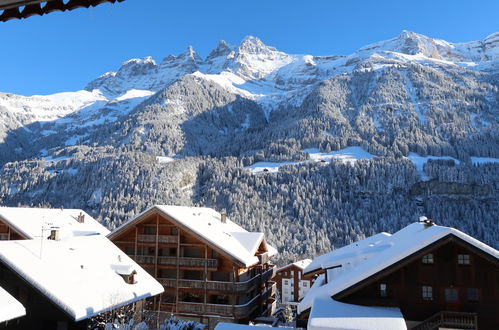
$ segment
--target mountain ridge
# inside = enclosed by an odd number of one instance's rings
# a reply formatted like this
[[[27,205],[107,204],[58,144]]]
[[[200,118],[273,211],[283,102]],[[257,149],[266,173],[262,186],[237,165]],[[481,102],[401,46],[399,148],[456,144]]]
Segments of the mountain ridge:
[[[493,246],[498,233],[494,222],[499,211],[499,44],[499,32],[479,41],[454,44],[406,31],[394,38],[366,46],[349,55],[322,56],[287,54],[265,44],[256,37],[247,37],[236,47],[223,41],[203,60],[190,46],[181,54],[156,61],[150,57],[128,60],[115,72],[108,72],[88,84],[86,90],[32,97],[0,93],[0,204],[83,208],[111,228],[153,204],[204,205],[229,211],[235,220],[249,229],[263,231],[282,253],[282,260],[292,260],[293,254],[312,255],[369,234],[402,226],[422,215],[466,231]],[[339,155],[358,149],[369,158],[342,161]],[[253,171],[261,164],[270,164],[267,171]]]

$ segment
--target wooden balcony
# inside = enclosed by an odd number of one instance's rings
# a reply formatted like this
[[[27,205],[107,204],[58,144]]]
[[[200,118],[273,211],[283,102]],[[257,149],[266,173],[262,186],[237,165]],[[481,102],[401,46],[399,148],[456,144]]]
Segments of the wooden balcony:
[[[218,315],[228,317],[234,317],[237,319],[246,319],[263,303],[269,298],[272,291],[270,287],[268,290],[263,293],[254,297],[247,303],[240,305],[226,305],[185,302],[177,302],[177,312],[182,313],[206,315]]]
[[[270,280],[274,273],[274,269],[269,269],[261,274],[259,274],[247,281],[243,282],[233,282],[213,281],[193,280],[179,279],[178,284],[179,288],[204,289],[206,284],[206,290],[236,294],[244,294],[261,285]],[[159,278],[157,279],[164,287],[177,287],[177,279]],[[275,282],[272,287],[274,287],[274,295],[275,293]]]
[[[0,240],[8,240],[9,238],[9,237],[8,233],[0,233]]]
[[[179,238],[175,235],[156,235],[152,234],[152,235],[143,234],[137,236],[137,241],[141,243],[156,243],[156,239],[158,239],[158,243],[163,244],[176,244]]]
[[[185,257],[176,258],[178,257],[170,257],[158,256],[157,261],[158,265],[165,265],[176,266],[178,261],[180,267],[187,267],[204,268],[206,264],[208,269],[216,269],[218,266],[218,259],[191,258]],[[134,255],[136,256],[131,256],[137,263],[142,264],[156,264],[156,256],[138,255]]]
[[[455,312],[447,311],[442,311],[432,316],[411,329],[416,330],[430,330],[442,328],[472,329],[477,329],[478,324],[477,315],[476,313]]]

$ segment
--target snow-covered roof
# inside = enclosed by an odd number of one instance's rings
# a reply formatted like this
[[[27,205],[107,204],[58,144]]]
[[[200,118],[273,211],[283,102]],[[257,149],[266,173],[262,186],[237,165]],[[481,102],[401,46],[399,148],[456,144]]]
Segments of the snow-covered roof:
[[[0,322],[5,322],[25,315],[26,311],[23,305],[0,286]]]
[[[398,308],[372,307],[349,304],[336,301],[328,297],[321,297],[314,301],[309,318],[307,329],[312,330],[331,330],[335,329],[342,330],[403,330],[407,329],[405,321],[403,316]]]
[[[156,295],[164,291],[163,286],[125,254],[106,237],[99,235],[73,237],[59,241],[49,240],[38,240],[0,241],[0,262],[5,264],[63,310],[76,321],[83,320],[105,311]],[[134,277],[134,284],[127,284],[119,274],[124,269],[133,269],[137,273]]]
[[[227,218],[225,223],[221,223],[221,214],[213,209],[204,207],[171,206],[163,205],[155,205],[119,227],[112,232],[108,237],[113,237],[123,229],[140,220],[144,214],[156,209],[190,231],[194,233],[211,245],[218,248],[228,255],[233,257],[247,267],[255,264],[259,262],[258,257],[255,255],[262,241],[266,246],[270,256],[277,254],[277,250],[265,242],[264,234],[259,232],[249,232],[234,222]]]
[[[304,260],[297,261],[293,263],[288,264],[285,266],[281,267],[276,271],[280,271],[291,266],[295,266],[303,270],[304,269],[313,261],[310,259],[302,259]]]
[[[62,238],[74,236],[81,236],[97,234],[107,235],[110,231],[81,209],[61,209],[10,207],[0,207],[0,219],[13,228],[28,239],[42,236],[42,227],[44,230],[43,235],[45,237],[49,236],[51,227],[59,227],[59,237]],[[77,219],[80,214],[84,215],[84,220],[81,224]]]
[[[268,325],[247,325],[243,324],[225,323],[218,323],[215,328],[215,330],[256,330],[260,328],[268,328],[272,326]],[[284,330],[296,330],[296,328],[282,327],[278,327],[275,329]]]
[[[366,252],[365,248],[382,240],[391,235],[387,233],[380,233],[369,237],[363,240],[358,241],[354,243],[340,248],[332,251],[323,255],[318,256],[312,260],[310,264],[305,267],[304,273],[310,273],[319,270],[327,268],[328,265],[332,263],[341,263],[341,260],[352,259],[356,257],[358,258],[362,258],[362,254]]]
[[[298,306],[298,312],[300,313],[310,308],[316,298],[324,296],[330,297],[345,290],[424,248],[429,245],[449,235],[459,238],[495,258],[499,259],[499,251],[454,228],[435,225],[428,226],[421,222],[416,222],[391,235],[384,233],[378,234],[316,258],[304,271],[309,272],[318,269],[318,264],[323,269],[329,268],[328,273],[328,284],[318,278]],[[331,268],[337,266],[342,267]]]

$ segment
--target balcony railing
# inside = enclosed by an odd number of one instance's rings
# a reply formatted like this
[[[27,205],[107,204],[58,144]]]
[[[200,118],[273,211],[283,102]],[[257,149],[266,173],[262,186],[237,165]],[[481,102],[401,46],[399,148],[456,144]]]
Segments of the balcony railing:
[[[157,263],[161,265],[165,265],[176,266],[178,260],[179,266],[188,267],[193,267],[204,268],[206,264],[208,269],[218,268],[218,259],[189,258],[185,257],[176,258],[178,257],[170,257],[158,256]],[[131,256],[137,263],[142,264],[156,264],[156,256],[138,255],[134,255],[136,256]]]
[[[256,296],[246,303],[241,305],[228,305],[210,304],[186,302],[177,302],[177,312],[182,313],[205,314],[214,314],[222,316],[230,317],[234,316],[237,320],[238,319],[248,318],[253,312],[257,308],[270,296],[272,289],[270,288],[262,294]]]
[[[158,243],[168,244],[173,243],[177,243],[178,239],[179,238],[175,235],[166,235],[142,234],[137,236],[137,238],[138,242],[145,243],[156,243],[156,238],[158,238]]]
[[[179,279],[178,286],[182,288],[205,289],[205,283],[207,290],[229,293],[241,294],[249,292],[254,288],[270,280],[274,273],[274,269],[269,269],[261,274],[259,274],[247,281],[243,282],[206,281],[198,280]],[[166,287],[177,287],[177,279],[159,278],[157,280]],[[274,288],[274,294],[275,292],[275,282],[272,287]]]
[[[8,233],[0,233],[0,240],[8,240],[9,236]]]
[[[444,328],[475,329],[477,329],[478,322],[476,313],[455,312],[447,311],[442,311],[434,315],[417,325],[413,330],[428,330],[437,329],[441,327]]]

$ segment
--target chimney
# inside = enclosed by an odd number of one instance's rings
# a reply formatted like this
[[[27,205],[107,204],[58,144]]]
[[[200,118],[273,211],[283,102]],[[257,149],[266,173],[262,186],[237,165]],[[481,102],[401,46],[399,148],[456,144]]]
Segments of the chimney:
[[[422,216],[419,218],[419,222],[422,223],[424,223],[425,228],[431,227],[431,226],[435,225],[434,221],[433,220],[428,218],[424,216]]]
[[[60,239],[59,234],[59,227],[51,227],[50,237],[49,235],[48,239],[50,240],[54,240],[58,241]]]
[[[80,223],[84,223],[84,220],[85,216],[81,211],[77,218],[77,221]]]
[[[225,224],[227,221],[227,214],[225,210],[224,209],[221,213],[220,221]]]

